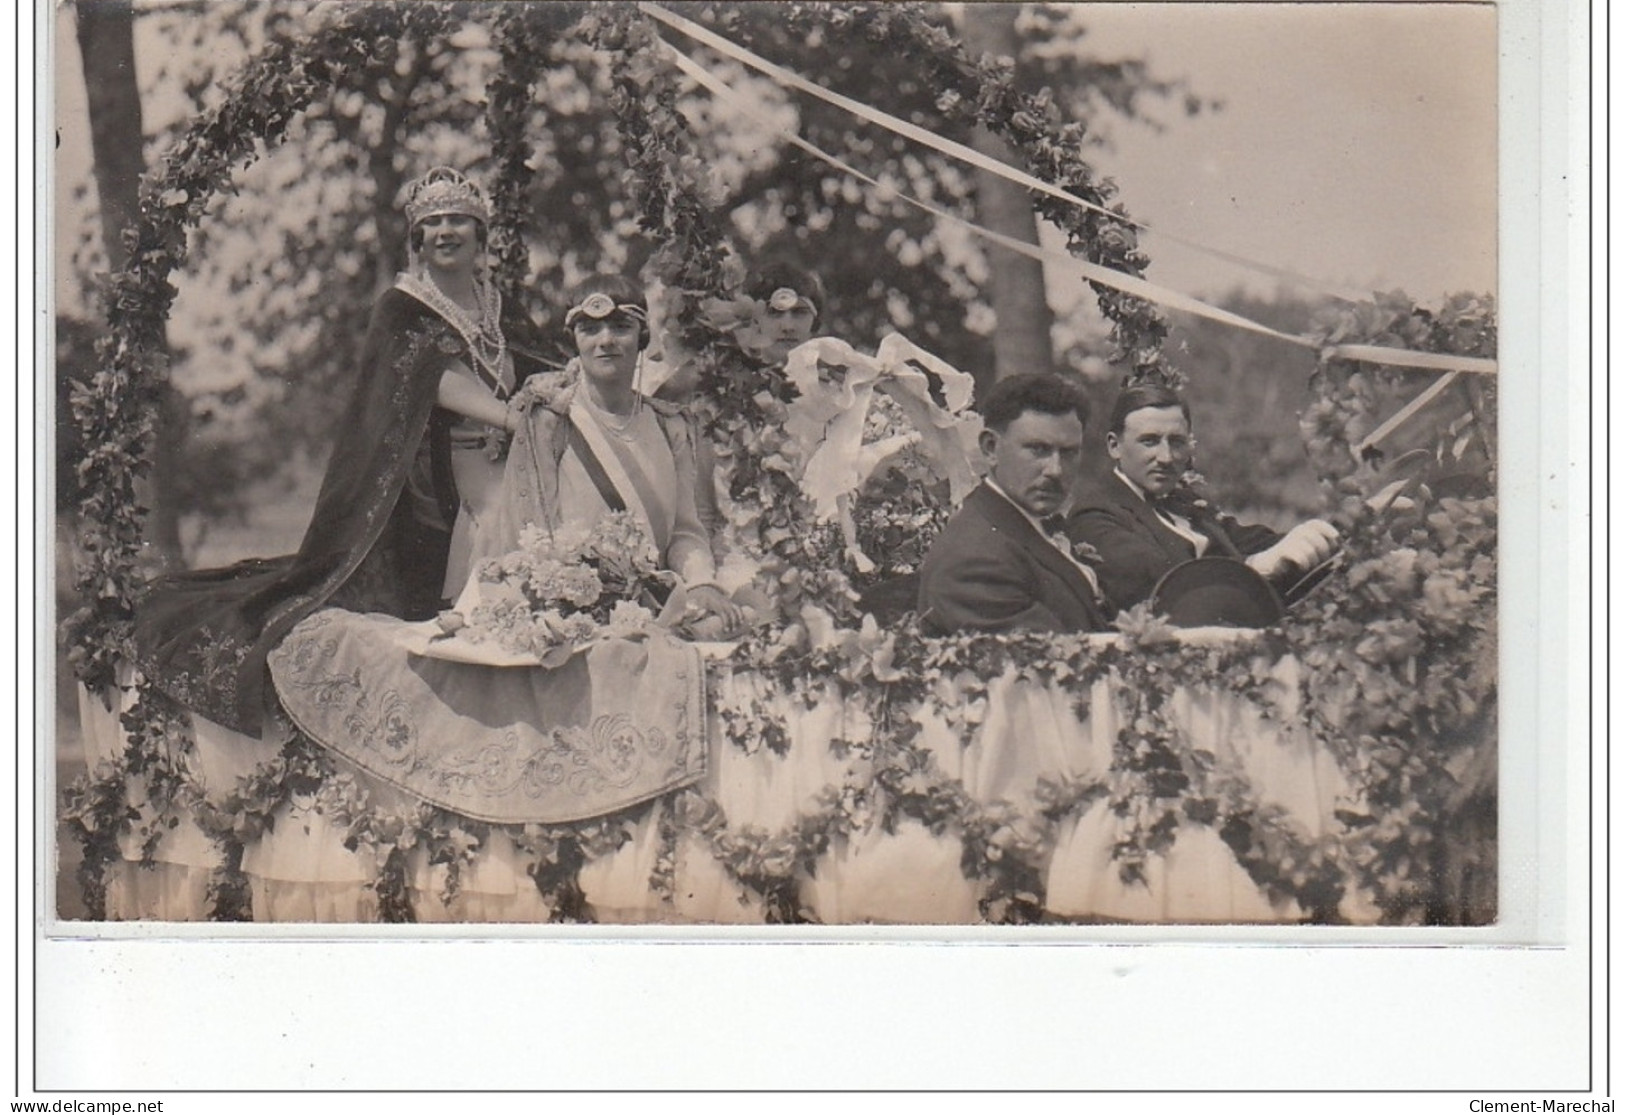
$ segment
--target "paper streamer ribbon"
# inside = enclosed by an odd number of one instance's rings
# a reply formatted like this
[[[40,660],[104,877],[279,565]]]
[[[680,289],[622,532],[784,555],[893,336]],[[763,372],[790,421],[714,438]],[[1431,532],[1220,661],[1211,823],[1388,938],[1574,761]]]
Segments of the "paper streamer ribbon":
[[[1359,344],[1341,344],[1326,347],[1322,351],[1323,355],[1350,360],[1404,366],[1421,369],[1482,374],[1496,374],[1497,360],[1489,358],[1477,358],[1464,356]]]
[[[652,2],[641,2],[638,8],[650,17],[773,79],[782,85],[798,89],[876,125],[1014,183],[1208,255],[1349,302],[1362,302],[1365,296],[1347,292],[1332,285],[1286,269],[1215,248],[1118,213],[960,143],[936,135],[916,125],[820,86]]]
[[[1442,376],[1363,439],[1354,448],[1355,457],[1362,457],[1365,451],[1379,443],[1433,400],[1459,378],[1460,372],[1452,370]]]
[[[679,69],[716,96],[726,100],[763,123],[779,137],[837,169],[928,214],[961,227],[982,238],[1031,259],[1077,269],[1086,279],[1143,299],[1317,352],[1321,356],[1427,369],[1493,374],[1497,366],[1495,360],[1366,345],[1323,346],[1306,337],[1288,334],[1167,287],[1064,253],[1046,249],[996,232],[888,186],[796,134],[779,128],[758,106],[669,42],[662,41]]]

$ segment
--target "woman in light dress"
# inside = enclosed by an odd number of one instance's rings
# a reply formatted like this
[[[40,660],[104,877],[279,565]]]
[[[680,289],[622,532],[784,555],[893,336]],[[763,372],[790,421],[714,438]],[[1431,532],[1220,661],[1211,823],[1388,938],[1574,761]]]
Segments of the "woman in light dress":
[[[633,515],[661,555],[662,565],[682,578],[690,608],[720,620],[721,634],[735,633],[744,618],[741,609],[716,585],[710,538],[698,512],[696,451],[693,428],[676,405],[643,394],[639,380],[643,352],[649,341],[648,310],[641,287],[623,276],[598,275],[576,286],[564,319],[577,353],[562,374],[538,378],[517,402],[526,409],[528,427],[520,443],[526,454],[510,462],[498,528],[481,538],[480,553],[493,558],[517,546],[517,529],[536,521],[550,528],[589,526],[607,513],[624,511]]]

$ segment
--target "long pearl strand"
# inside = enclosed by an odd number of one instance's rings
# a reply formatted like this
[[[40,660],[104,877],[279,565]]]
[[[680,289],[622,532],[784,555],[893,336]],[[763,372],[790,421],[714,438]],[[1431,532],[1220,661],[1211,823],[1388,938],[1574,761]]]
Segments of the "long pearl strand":
[[[632,389],[633,402],[630,411],[624,415],[616,415],[599,402],[590,384],[582,384],[582,396],[587,406],[596,416],[601,426],[624,441],[631,438],[629,431],[642,412],[644,397],[640,389],[643,372],[643,355],[640,351],[634,371]]]
[[[500,295],[478,280],[474,284],[479,316],[477,322],[440,288],[431,274],[402,276],[407,280],[406,289],[434,310],[456,329],[467,345],[475,362],[485,374],[487,382],[499,399],[506,398],[508,391],[503,382],[507,352],[506,340],[500,325]]]

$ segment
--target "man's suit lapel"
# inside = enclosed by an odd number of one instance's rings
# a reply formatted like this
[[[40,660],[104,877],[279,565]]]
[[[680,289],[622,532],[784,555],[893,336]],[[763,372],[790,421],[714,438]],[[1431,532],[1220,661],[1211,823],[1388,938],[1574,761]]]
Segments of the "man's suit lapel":
[[[1041,535],[1033,525],[1010,500],[983,484],[967,496],[967,503],[974,502],[978,510],[994,529],[1022,545],[1035,559],[1062,579],[1083,602],[1093,606],[1095,595],[1093,587],[1079,568],[1054,545]]]
[[[1238,558],[1243,556],[1223,526],[1218,516],[1210,509],[1193,509],[1189,519],[1194,528],[1209,538],[1212,544],[1209,554]]]
[[[1120,501],[1154,537],[1170,558],[1179,561],[1190,560],[1194,555],[1190,542],[1171,529],[1159,517],[1150,503],[1130,488],[1114,473],[1113,477]],[[1193,529],[1209,539],[1208,556],[1220,555],[1235,558],[1243,556],[1223,526],[1218,516],[1210,509],[1191,507],[1177,507],[1177,512],[1188,521]]]
[[[1111,478],[1120,505],[1129,511],[1172,561],[1177,563],[1192,559],[1194,555],[1194,548],[1190,542],[1168,527],[1158,516],[1150,503],[1136,492],[1119,476],[1114,473]]]

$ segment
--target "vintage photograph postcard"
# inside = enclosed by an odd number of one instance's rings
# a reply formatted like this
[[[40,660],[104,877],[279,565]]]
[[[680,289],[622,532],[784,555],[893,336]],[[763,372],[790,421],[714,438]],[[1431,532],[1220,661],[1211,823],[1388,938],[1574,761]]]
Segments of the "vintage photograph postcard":
[[[99,922],[1479,926],[1497,922],[1498,538],[1496,11],[1489,5],[1164,5],[150,4],[87,0],[56,12],[55,296],[58,918]]]
[[[1508,221],[1542,168],[1508,166],[1504,43],[1528,5],[1477,3],[507,3],[77,0],[42,13],[49,69],[48,274],[51,506],[39,510],[48,556],[40,914],[46,939],[266,940],[1153,941],[1473,945],[1551,942],[1568,859],[1536,834],[1567,831],[1554,755],[1575,737],[1548,708],[1569,677],[1535,593],[1543,534],[1531,485],[1585,401],[1536,319],[1550,288],[1510,264],[1540,257],[1540,231]]]

